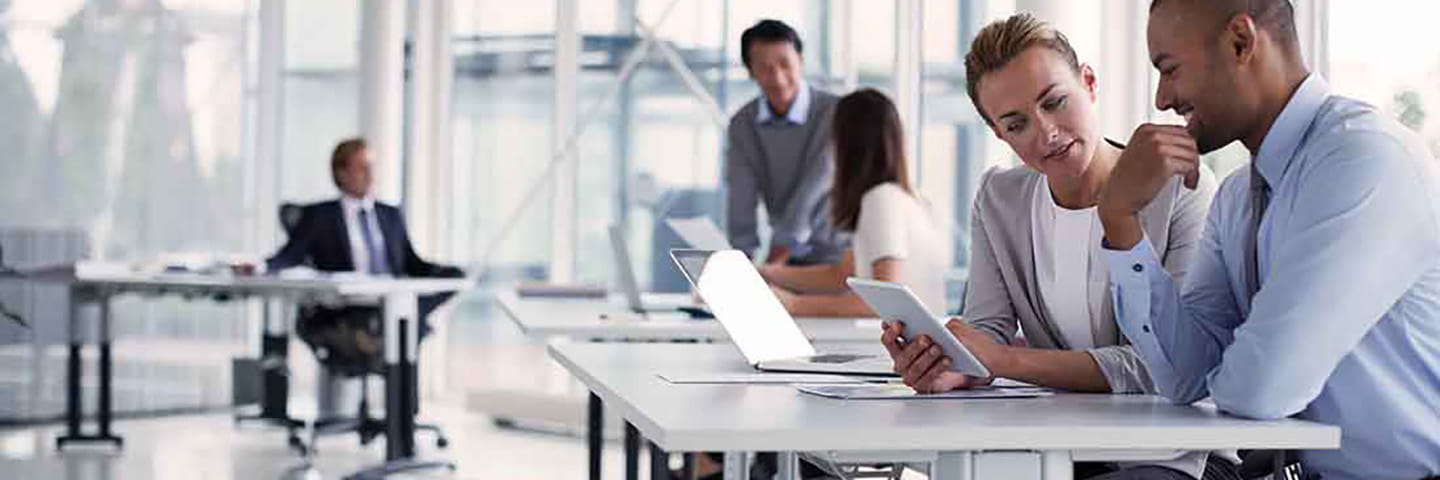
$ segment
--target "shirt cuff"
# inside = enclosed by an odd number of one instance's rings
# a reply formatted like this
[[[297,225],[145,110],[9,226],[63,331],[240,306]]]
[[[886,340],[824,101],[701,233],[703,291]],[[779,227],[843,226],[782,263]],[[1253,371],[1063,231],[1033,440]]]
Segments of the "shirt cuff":
[[[1156,317],[1152,303],[1155,286],[1168,274],[1164,269],[1147,236],[1130,250],[1104,250],[1110,270],[1109,275],[1116,321],[1121,330],[1138,351],[1146,364],[1154,387],[1170,384],[1174,378],[1172,366],[1160,343],[1154,323]]]
[[[1103,250],[1110,268],[1112,282],[1122,283],[1134,285],[1143,285],[1147,283],[1150,270],[1157,269],[1164,269],[1147,236],[1129,250],[1120,250],[1110,249],[1108,243]]]

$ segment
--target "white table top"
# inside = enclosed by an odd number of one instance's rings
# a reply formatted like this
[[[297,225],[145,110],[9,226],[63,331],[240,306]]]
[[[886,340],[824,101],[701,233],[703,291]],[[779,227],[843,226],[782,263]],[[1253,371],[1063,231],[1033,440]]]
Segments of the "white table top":
[[[837,400],[805,395],[785,385],[672,385],[655,376],[657,372],[751,372],[732,345],[560,343],[550,345],[550,355],[603,400],[606,406],[634,424],[644,435],[669,451],[826,451],[1091,450],[1338,449],[1340,428],[1298,420],[1254,421],[1220,414],[1211,406],[1176,406],[1156,396],[1132,395],[1060,394],[1045,398],[969,400]]]
[[[78,284],[103,288],[112,288],[128,291],[182,292],[187,293],[230,293],[260,295],[294,293],[327,294],[341,296],[362,296],[404,293],[424,294],[464,290],[471,286],[472,282],[463,278],[402,278],[355,275],[323,275],[312,277],[296,278],[268,275],[245,276],[223,275],[207,275],[188,273],[154,273],[111,271],[91,271],[71,267],[1,276],[5,279],[49,283]]]
[[[713,319],[693,319],[684,313],[676,312],[651,313],[643,315],[630,312],[620,298],[601,299],[528,297],[521,298],[512,291],[498,295],[499,304],[506,313],[526,335],[538,338],[564,337],[580,339],[625,340],[645,341],[656,340],[701,340],[728,341],[728,336],[721,325]],[[799,318],[797,322],[805,334],[816,342],[878,342],[881,333],[879,319]]]

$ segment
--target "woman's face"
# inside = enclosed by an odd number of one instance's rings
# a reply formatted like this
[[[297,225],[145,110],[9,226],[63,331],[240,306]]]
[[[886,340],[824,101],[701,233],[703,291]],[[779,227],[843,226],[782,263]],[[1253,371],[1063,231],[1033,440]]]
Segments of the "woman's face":
[[[998,137],[1009,145],[1026,166],[1053,177],[1080,177],[1087,169],[1100,140],[1096,108],[1095,77],[1089,66],[1082,66],[1079,76],[1072,70],[1058,53],[1043,47],[1032,47],[1021,53],[1002,69],[985,75],[976,87],[980,105],[992,121],[992,128]]]

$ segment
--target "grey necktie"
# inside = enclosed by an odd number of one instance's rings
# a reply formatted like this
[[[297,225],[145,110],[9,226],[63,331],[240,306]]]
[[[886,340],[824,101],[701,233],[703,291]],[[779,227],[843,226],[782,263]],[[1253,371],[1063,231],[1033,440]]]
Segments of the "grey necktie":
[[[377,247],[371,228],[371,222],[368,214],[370,209],[362,208],[358,210],[359,225],[362,237],[369,261],[369,273],[380,275],[392,273],[390,267],[382,249]]]
[[[1258,269],[1258,240],[1259,228],[1270,199],[1270,187],[1258,170],[1254,159],[1250,165],[1250,200],[1252,217],[1247,237],[1246,276],[1248,292],[1248,298],[1252,300],[1260,288]]]

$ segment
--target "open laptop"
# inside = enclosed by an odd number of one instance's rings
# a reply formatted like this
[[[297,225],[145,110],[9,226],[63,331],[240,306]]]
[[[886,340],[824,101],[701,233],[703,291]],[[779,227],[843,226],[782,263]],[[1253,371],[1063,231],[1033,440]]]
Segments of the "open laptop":
[[[725,233],[708,217],[695,217],[691,218],[668,218],[665,223],[692,249],[714,251],[733,249]]]
[[[683,312],[699,317],[708,317],[710,313],[702,306],[696,305],[692,298],[688,296],[670,295],[660,298],[642,293],[631,259],[630,252],[623,227],[611,224],[609,231],[613,257],[618,275],[618,286],[624,297],[627,306],[633,313],[672,312]]]
[[[677,250],[670,251],[672,258],[709,307],[748,362],[758,370],[779,372],[824,373],[877,376],[894,376],[891,359],[882,356],[841,354],[819,354],[746,256],[738,250]]]

